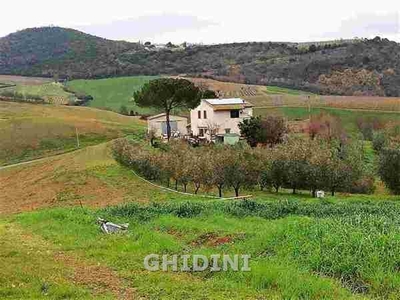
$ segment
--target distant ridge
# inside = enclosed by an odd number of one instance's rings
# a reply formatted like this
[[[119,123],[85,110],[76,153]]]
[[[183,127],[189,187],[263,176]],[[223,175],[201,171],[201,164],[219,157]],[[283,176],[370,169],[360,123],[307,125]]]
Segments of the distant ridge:
[[[23,30],[9,35],[0,39],[0,74],[6,74],[68,78],[98,78],[131,75],[174,75],[185,74],[197,77],[206,77],[220,80],[254,84],[269,85],[300,89],[323,94],[356,95],[400,96],[400,45],[386,39],[377,38],[370,40],[359,39],[351,40],[340,40],[320,42],[286,43],[259,42],[209,45],[177,45],[154,46],[148,43],[144,44],[108,40],[70,29],[55,27],[44,27]]]
[[[80,32],[76,30],[57,27],[42,27],[38,28],[25,29],[9,35],[0,39],[0,73],[4,74],[27,75],[33,75],[51,77],[58,75],[65,77],[69,76],[74,77],[92,77],[100,75],[114,75],[118,67],[116,56],[121,53],[134,48],[138,46],[132,43],[108,40]]]

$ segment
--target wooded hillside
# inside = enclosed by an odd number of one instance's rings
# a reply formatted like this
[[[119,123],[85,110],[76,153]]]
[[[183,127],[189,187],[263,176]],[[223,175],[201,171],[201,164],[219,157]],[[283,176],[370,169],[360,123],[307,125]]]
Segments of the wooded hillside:
[[[226,81],[287,87],[301,89],[322,94],[400,96],[400,44],[385,39],[377,38],[370,40],[338,41],[312,44],[280,43],[240,43],[213,45],[199,45],[179,47],[170,44],[165,49],[158,49],[134,43],[107,40],[89,35],[73,30],[56,27],[47,27],[23,30],[0,39],[0,73],[7,74],[69,78],[95,78],[132,75],[157,75],[161,74],[172,75],[186,74],[195,77],[207,77]]]

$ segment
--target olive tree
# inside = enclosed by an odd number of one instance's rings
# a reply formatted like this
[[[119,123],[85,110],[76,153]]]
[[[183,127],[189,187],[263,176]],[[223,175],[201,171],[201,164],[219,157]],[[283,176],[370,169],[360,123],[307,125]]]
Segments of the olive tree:
[[[286,158],[287,185],[292,189],[292,193],[295,194],[297,190],[306,187],[307,183],[307,177],[308,163],[307,158],[309,157],[310,153],[309,141],[302,139],[292,139],[285,144],[280,147]]]
[[[231,149],[225,149],[224,152],[228,159],[225,160],[225,172],[226,184],[233,188],[235,192],[235,196],[238,197],[239,196],[239,192],[242,187],[255,185],[256,181],[256,177],[254,176],[251,168],[253,159],[251,153],[246,151],[247,150],[230,148]]]
[[[190,177],[195,189],[195,194],[197,194],[201,186],[204,186],[206,189],[212,185],[212,166],[210,158],[211,156],[209,149],[206,146],[201,148],[190,148],[191,155],[190,168]]]
[[[230,163],[230,157],[223,151],[217,147],[213,147],[211,151],[212,154],[210,158],[211,170],[211,184],[216,187],[217,187],[218,191],[219,197],[222,197],[222,193],[223,189],[227,183],[227,171],[228,173],[227,167]]]

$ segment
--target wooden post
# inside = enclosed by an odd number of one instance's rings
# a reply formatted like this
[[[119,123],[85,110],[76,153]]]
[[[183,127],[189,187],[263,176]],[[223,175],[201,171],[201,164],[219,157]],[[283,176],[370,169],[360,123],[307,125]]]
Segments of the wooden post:
[[[80,147],[79,135],[77,127],[75,128],[76,130],[76,136],[77,144],[77,148],[81,148]]]

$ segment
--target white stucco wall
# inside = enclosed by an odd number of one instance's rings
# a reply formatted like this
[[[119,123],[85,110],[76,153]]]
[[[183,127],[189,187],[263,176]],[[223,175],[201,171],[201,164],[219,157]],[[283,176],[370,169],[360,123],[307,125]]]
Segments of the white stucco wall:
[[[211,105],[208,104],[203,100],[199,106],[195,109],[191,110],[191,128],[193,135],[198,136],[199,134],[199,128],[210,128],[210,126],[217,129],[217,134],[226,134],[225,129],[230,129],[230,133],[240,134],[240,129],[239,131],[238,124],[246,118],[250,118],[253,114],[253,108],[246,108],[240,113],[239,118],[230,118],[230,110],[218,111],[214,111]],[[204,119],[204,111],[207,111],[207,119]],[[198,111],[201,111],[201,119],[198,118]],[[209,134],[205,136],[209,139]]]
[[[156,136],[162,136],[162,123],[167,121],[165,116],[160,116],[160,117],[153,119],[148,120],[148,133],[151,129],[155,132]],[[175,116],[171,115],[170,117],[170,121],[176,121],[177,123],[177,130],[179,131],[181,135],[184,135],[188,133],[187,131],[187,127],[188,123],[186,118],[178,116]]]
[[[191,128],[193,135],[198,136],[199,134],[199,128],[210,128],[208,127],[213,126],[216,124],[212,124],[215,122],[214,117],[214,111],[212,107],[204,101],[202,101],[198,107],[190,111],[191,127]],[[201,111],[201,119],[198,118],[198,111]],[[207,115],[207,119],[204,119],[204,111],[206,111]]]

